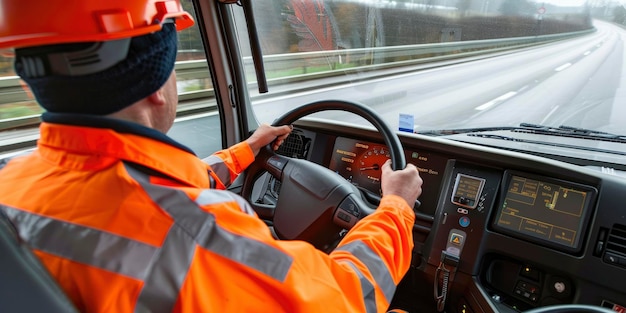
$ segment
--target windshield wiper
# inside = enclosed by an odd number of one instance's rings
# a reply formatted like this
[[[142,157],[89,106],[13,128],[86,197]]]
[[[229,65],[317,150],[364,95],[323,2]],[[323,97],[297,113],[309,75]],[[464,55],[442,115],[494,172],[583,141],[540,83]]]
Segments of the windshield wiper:
[[[559,136],[576,138],[600,140],[605,141],[621,143],[626,143],[626,136],[620,135],[589,129],[574,127],[563,125],[556,127],[527,123],[521,123],[520,128],[515,130],[516,131]]]
[[[441,136],[459,134],[479,132],[489,131],[508,130],[512,130],[519,129],[519,127],[505,126],[507,127],[481,127],[473,128],[455,129],[433,130],[423,131],[419,131],[416,133],[424,135]]]
[[[419,134],[441,136],[459,134],[473,134],[481,132],[507,130],[517,132],[537,134],[558,136],[574,138],[589,139],[620,143],[626,143],[626,136],[614,134],[588,129],[573,127],[564,125],[557,127],[547,126],[529,123],[522,123],[518,126],[487,127],[441,130],[437,130],[418,132]],[[506,137],[506,139],[515,141],[515,138]]]

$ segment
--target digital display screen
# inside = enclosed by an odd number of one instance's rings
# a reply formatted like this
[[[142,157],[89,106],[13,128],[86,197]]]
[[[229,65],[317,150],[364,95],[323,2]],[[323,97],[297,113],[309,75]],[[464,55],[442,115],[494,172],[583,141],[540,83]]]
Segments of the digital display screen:
[[[389,149],[383,144],[379,144],[366,141],[361,141],[343,137],[338,137],[335,142],[329,168],[345,178],[353,184],[364,188],[379,195],[381,194],[380,180],[381,176],[381,167],[390,157]],[[442,155],[405,149],[405,155],[407,163],[412,163],[417,167],[423,180],[422,193],[419,199],[422,204],[418,210],[424,213],[433,215],[436,210],[442,178],[448,159]]]
[[[585,225],[589,215],[590,207],[596,193],[595,189],[590,187],[562,181],[524,175],[520,175],[508,173],[505,182],[504,197],[494,223],[498,229],[555,247],[559,247],[571,252],[579,251],[585,229]]]
[[[463,174],[457,174],[453,193],[451,201],[455,204],[461,206],[472,209],[476,208],[478,204],[479,200],[480,194],[484,185],[485,181],[484,179],[471,176]]]

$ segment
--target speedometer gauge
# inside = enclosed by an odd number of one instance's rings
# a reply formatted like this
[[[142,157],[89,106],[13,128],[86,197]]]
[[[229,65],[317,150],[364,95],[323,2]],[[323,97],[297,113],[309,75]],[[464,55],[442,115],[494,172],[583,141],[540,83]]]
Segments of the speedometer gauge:
[[[387,146],[340,137],[335,141],[334,151],[329,168],[345,178],[355,185],[375,193],[381,194],[381,183],[382,166],[390,157],[390,153]]]
[[[390,154],[387,148],[383,146],[369,146],[361,155],[357,155],[356,168],[359,174],[354,175],[353,182],[365,188],[373,191],[375,190],[380,192],[381,169],[384,163],[390,158]]]

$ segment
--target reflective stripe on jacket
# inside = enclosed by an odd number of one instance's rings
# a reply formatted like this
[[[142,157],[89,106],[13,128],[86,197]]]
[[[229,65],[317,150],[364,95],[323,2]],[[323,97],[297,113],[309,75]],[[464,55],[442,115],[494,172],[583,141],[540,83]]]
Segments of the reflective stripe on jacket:
[[[110,129],[43,123],[38,149],[30,155],[13,159],[0,172],[0,206],[16,225],[22,238],[27,241],[81,311],[95,312],[378,312],[386,310],[398,283],[408,268],[411,259],[413,214],[403,199],[393,196],[385,196],[378,211],[350,231],[337,249],[328,256],[302,241],[275,241],[265,223],[257,218],[247,203],[240,196],[224,190],[210,189],[212,178],[217,189],[227,186],[233,178],[254,160],[251,150],[244,142],[217,153],[203,162],[192,154],[162,141],[131,133],[119,133]]]

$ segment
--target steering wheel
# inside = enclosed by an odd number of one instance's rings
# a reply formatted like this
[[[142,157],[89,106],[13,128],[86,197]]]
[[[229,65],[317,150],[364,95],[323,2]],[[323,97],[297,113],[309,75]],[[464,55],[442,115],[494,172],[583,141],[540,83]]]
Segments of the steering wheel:
[[[273,222],[274,231],[280,239],[293,239],[304,240],[327,252],[337,240],[344,229],[349,229],[360,219],[370,214],[375,210],[375,206],[364,201],[360,191],[347,180],[324,166],[305,160],[286,157],[275,153],[269,145],[260,151],[255,160],[245,171],[241,194],[250,203],[260,218]],[[273,126],[288,125],[305,116],[322,111],[337,110],[350,112],[360,116],[367,120],[380,132],[390,152],[393,170],[404,169],[406,165],[403,147],[398,137],[380,117],[380,116],[367,106],[357,103],[338,100],[325,100],[311,103],[294,109],[275,120]],[[275,206],[263,205],[250,198],[256,181],[266,171],[281,183],[280,194]]]
[[[615,313],[615,311],[603,307],[591,305],[571,304],[566,304],[562,305],[555,305],[540,307],[525,311],[524,313]]]

